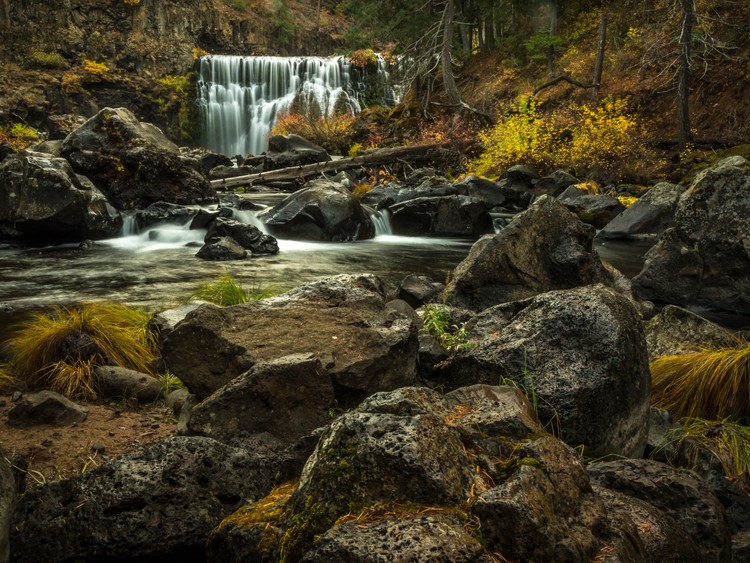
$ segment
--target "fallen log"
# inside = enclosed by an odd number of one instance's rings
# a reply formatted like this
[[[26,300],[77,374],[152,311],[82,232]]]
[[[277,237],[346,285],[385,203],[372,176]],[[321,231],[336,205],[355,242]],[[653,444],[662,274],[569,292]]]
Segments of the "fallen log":
[[[253,174],[215,180],[210,181],[214,189],[229,188],[239,186],[250,186],[254,184],[272,181],[302,179],[326,172],[338,172],[348,169],[363,166],[374,166],[386,164],[398,161],[408,161],[428,159],[439,155],[441,151],[451,146],[450,144],[431,144],[427,145],[417,145],[379,149],[358,156],[331,161],[291,167]]]

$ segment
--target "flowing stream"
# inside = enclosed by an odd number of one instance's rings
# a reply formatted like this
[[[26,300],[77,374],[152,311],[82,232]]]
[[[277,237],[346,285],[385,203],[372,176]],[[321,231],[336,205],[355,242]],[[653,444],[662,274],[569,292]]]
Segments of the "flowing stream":
[[[291,110],[309,115],[332,115],[336,110],[356,114],[370,99],[380,104],[393,104],[398,99],[398,88],[392,85],[387,62],[378,55],[376,72],[370,73],[353,65],[344,57],[309,57],[237,56],[210,55],[201,58],[199,66],[198,97],[204,146],[228,156],[258,154],[266,150],[268,135],[277,117]]]

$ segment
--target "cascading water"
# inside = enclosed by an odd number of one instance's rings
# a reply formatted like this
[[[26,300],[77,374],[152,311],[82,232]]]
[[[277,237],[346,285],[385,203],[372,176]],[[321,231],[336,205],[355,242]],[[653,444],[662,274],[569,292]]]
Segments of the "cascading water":
[[[199,101],[204,146],[230,156],[262,153],[267,147],[267,138],[276,118],[293,107],[308,115],[331,115],[336,111],[347,111],[353,114],[360,111],[369,88],[366,73],[350,64],[345,57],[277,57],[267,56],[251,57],[212,55],[201,58],[199,69]],[[397,90],[389,86],[389,75],[386,61],[378,56],[375,90],[383,98],[382,103],[392,103],[398,99]]]

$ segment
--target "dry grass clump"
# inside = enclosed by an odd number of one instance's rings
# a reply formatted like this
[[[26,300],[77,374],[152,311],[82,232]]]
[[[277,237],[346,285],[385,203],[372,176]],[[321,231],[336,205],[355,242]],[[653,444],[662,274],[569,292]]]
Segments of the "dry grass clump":
[[[33,386],[47,387],[69,397],[96,397],[93,369],[99,365],[115,365],[146,373],[152,373],[149,365],[157,356],[156,336],[151,315],[114,303],[91,303],[75,307],[55,306],[49,313],[38,313],[25,323],[9,341],[11,356],[8,369],[19,379]]]

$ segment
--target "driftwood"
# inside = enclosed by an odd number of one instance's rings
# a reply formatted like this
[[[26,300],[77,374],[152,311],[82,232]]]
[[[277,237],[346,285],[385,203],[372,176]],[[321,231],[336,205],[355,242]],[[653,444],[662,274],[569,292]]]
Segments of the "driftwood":
[[[566,82],[577,87],[585,89],[598,88],[600,84],[585,84],[581,82],[574,79],[568,75],[564,74],[553,79],[548,82],[541,85],[534,89],[533,94],[535,95],[542,90],[550,87],[555,85],[560,82]]]
[[[250,186],[256,183],[296,180],[318,175],[325,172],[337,172],[362,166],[375,166],[400,161],[424,160],[437,156],[443,150],[451,146],[450,144],[431,144],[427,145],[418,145],[380,149],[354,157],[325,162],[297,166],[264,172],[210,181],[214,189],[229,188],[239,186]]]

